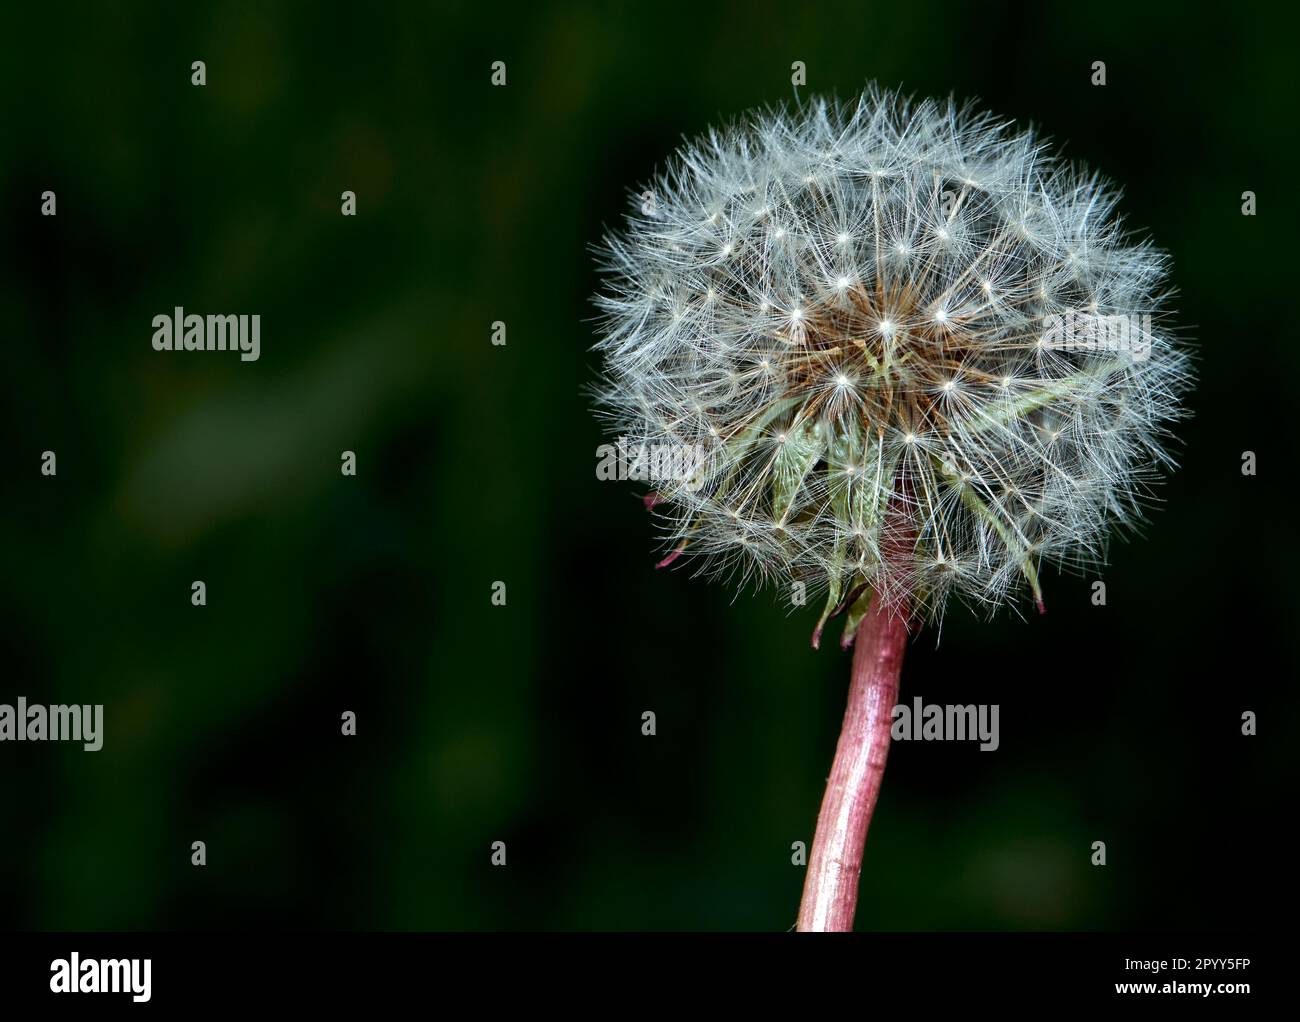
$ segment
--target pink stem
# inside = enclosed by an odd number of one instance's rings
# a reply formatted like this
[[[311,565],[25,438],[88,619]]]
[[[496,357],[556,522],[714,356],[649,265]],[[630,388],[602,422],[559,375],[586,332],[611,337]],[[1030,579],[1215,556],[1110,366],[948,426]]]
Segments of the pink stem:
[[[797,924],[798,931],[852,931],[866,835],[880,789],[889,748],[892,711],[897,702],[900,674],[908,635],[907,608],[882,608],[875,598],[857,629],[848,703],[813,842]]]

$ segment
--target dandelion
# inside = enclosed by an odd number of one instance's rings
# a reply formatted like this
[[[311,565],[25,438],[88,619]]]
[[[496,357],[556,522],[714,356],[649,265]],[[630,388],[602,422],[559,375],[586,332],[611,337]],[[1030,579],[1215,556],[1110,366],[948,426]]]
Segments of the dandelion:
[[[850,105],[818,100],[798,110],[763,111],[683,146],[650,187],[657,201],[637,208],[601,246],[599,410],[632,443],[677,445],[704,452],[691,479],[666,481],[647,501],[664,529],[667,557],[739,585],[801,585],[826,596],[811,642],[817,648],[827,619],[844,614],[843,647],[856,643],[848,710],[814,841],[799,928],[851,929],[863,844],[883,769],[906,639],[923,622],[941,618],[950,596],[987,611],[1028,599],[1044,609],[1038,568],[1045,562],[1076,571],[1101,562],[1109,532],[1136,524],[1149,488],[1172,463],[1165,449],[1192,375],[1168,325],[1167,256],[1126,231],[1115,212],[1118,193],[1095,175],[1055,159],[1042,141],[974,108],[911,100],[872,87]],[[1079,323],[1119,325],[1125,329],[1078,329]]]

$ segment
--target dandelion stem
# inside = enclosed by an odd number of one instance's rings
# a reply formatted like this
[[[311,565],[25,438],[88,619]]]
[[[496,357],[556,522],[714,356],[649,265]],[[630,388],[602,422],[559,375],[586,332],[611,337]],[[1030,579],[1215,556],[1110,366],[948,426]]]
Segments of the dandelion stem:
[[[908,635],[907,610],[875,598],[857,628],[848,702],[833,764],[820,810],[797,923],[798,931],[852,931],[862,862],[868,826],[879,794],[889,748],[892,711],[897,702],[901,669]]]

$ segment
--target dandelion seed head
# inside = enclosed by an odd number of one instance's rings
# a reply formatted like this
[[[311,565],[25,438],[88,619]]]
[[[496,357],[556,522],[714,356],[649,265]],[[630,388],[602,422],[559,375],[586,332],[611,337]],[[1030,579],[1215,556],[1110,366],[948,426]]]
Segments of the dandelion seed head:
[[[600,409],[631,444],[701,447],[710,453],[692,482],[658,482],[655,508],[668,542],[706,571],[743,584],[800,582],[829,590],[832,602],[863,588],[937,616],[951,595],[990,609],[1037,591],[1040,561],[1086,571],[1102,560],[1109,532],[1137,524],[1151,487],[1172,463],[1167,450],[1192,373],[1169,323],[1166,255],[1120,227],[1116,191],[1088,170],[1058,161],[1040,139],[984,112],[870,88],[851,104],[815,100],[800,109],[761,111],[682,147],[652,185],[654,216],[634,210],[600,246]],[[1045,324],[1074,314],[1142,322],[1143,351],[1056,343]]]

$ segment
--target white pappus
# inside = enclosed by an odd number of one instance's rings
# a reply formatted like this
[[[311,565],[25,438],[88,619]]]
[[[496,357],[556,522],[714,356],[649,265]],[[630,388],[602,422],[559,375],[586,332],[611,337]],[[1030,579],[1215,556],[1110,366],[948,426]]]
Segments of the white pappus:
[[[601,242],[600,343],[605,369],[597,400],[612,429],[635,445],[676,445],[702,453],[692,478],[658,480],[650,503],[665,528],[670,560],[684,554],[707,572],[828,590],[825,613],[850,609],[848,633],[871,595],[937,617],[950,594],[993,608],[1022,593],[1041,603],[1037,566],[1044,560],[1078,570],[1100,562],[1110,529],[1135,523],[1151,485],[1171,463],[1166,448],[1192,373],[1168,323],[1167,256],[1128,233],[1114,211],[1119,193],[1095,175],[1054,158],[1039,138],[969,106],[909,99],[872,87],[850,104],[817,99],[798,108],[764,111],[684,145],[635,202],[625,226]]]

